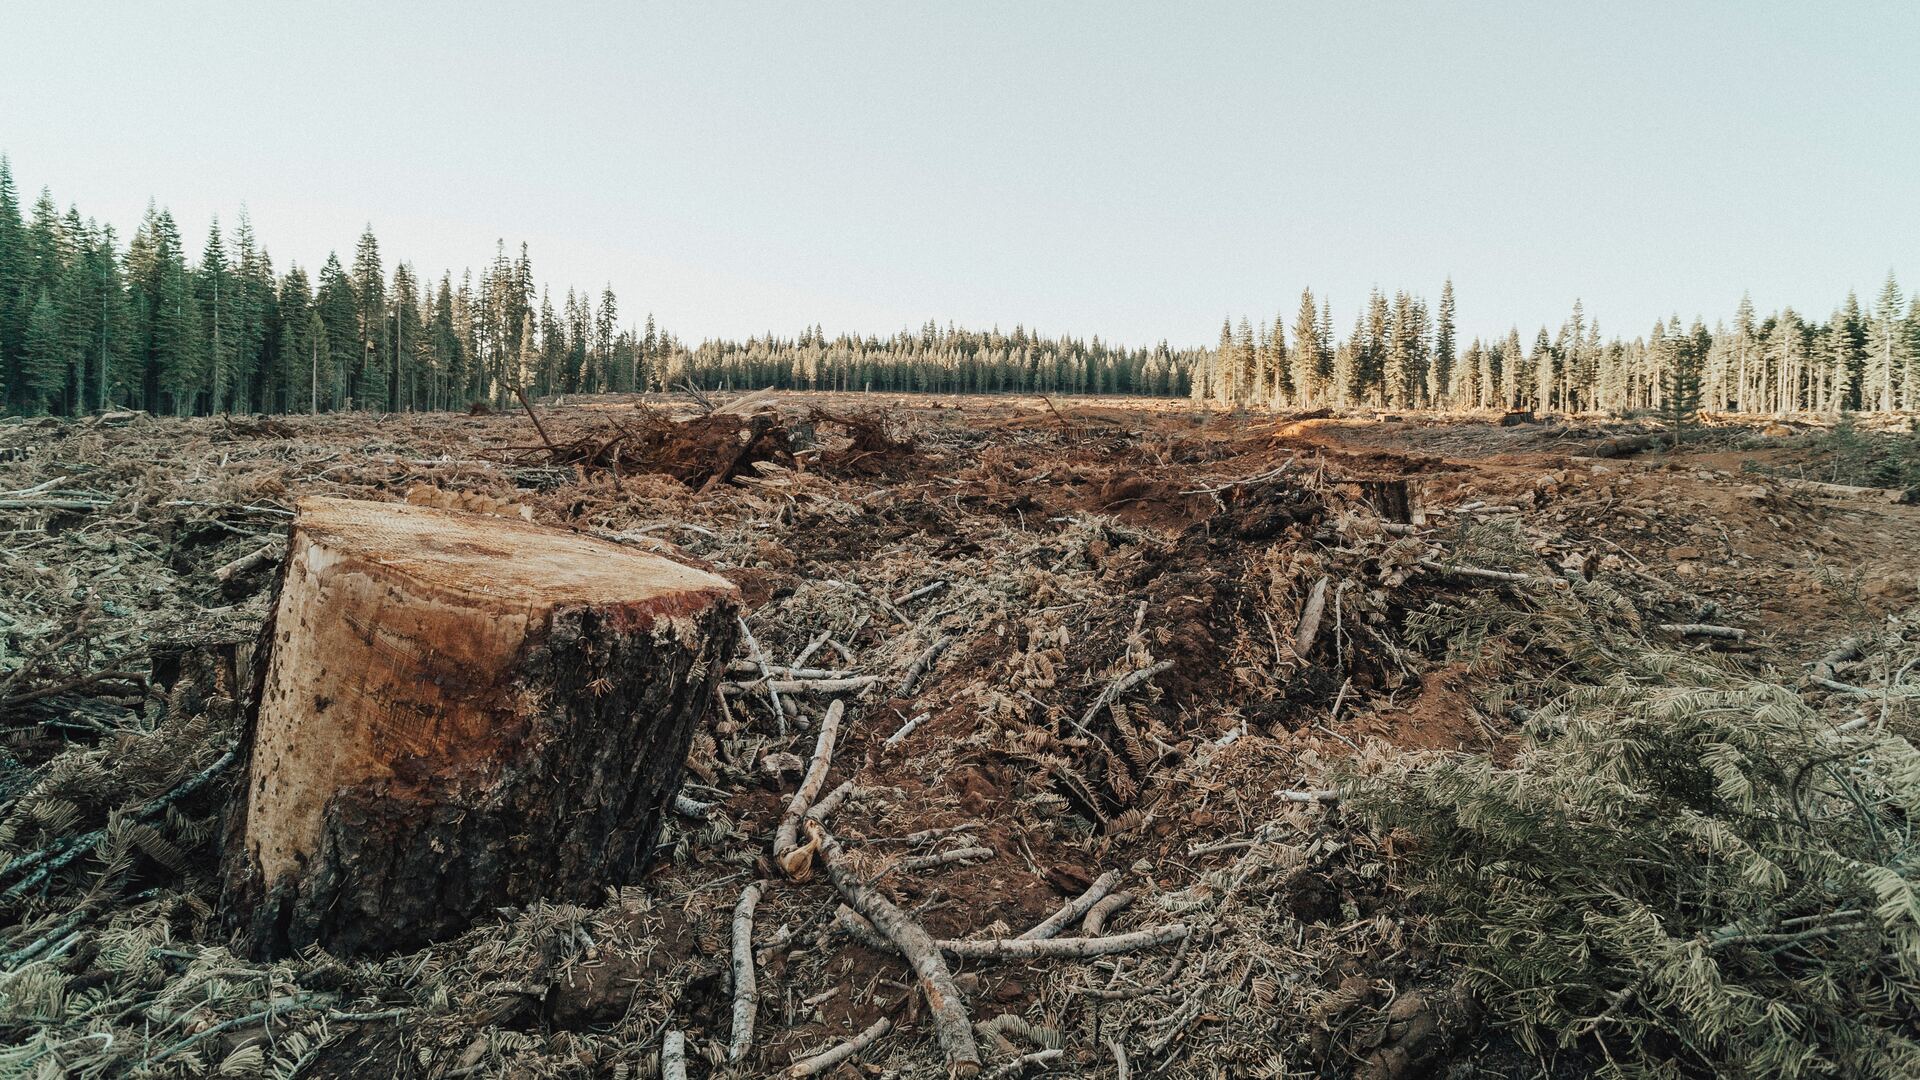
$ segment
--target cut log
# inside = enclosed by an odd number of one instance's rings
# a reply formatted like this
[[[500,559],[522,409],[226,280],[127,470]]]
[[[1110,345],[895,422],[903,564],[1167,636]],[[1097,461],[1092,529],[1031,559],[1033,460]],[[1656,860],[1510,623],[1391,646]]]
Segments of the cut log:
[[[734,646],[738,591],[726,579],[630,548],[521,521],[414,506],[311,497],[299,503],[275,614],[264,686],[249,731],[247,775],[224,843],[224,916],[238,948],[253,956],[279,956],[315,943],[339,955],[398,950],[452,936],[497,909],[543,898],[586,903],[638,878],[678,788],[690,741]]]

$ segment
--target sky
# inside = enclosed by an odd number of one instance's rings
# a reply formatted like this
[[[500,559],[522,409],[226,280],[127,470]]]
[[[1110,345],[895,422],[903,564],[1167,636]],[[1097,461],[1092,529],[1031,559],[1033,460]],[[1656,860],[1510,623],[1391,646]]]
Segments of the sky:
[[[727,3],[198,3],[13,3],[0,22],[0,145],[28,199],[41,188],[129,235],[150,199],[172,210],[196,251],[214,215],[230,226],[244,204],[277,265],[316,266],[372,224],[386,254],[431,275],[488,262],[497,240],[529,244],[536,274],[557,292],[612,284],[627,320],[651,313],[686,340],[824,328],[883,334],[927,321],[1068,333],[1127,343],[1211,344],[1223,318],[1292,318],[1303,286],[1331,299],[1343,332],[1372,287],[1436,297],[1452,277],[1463,338],[1559,325],[1577,297],[1608,334],[1639,335],[1662,315],[1726,317],[1746,290],[1763,312],[1786,305],[1821,319],[1853,288],[1870,300],[1891,267],[1920,278],[1920,3],[1643,3]]]

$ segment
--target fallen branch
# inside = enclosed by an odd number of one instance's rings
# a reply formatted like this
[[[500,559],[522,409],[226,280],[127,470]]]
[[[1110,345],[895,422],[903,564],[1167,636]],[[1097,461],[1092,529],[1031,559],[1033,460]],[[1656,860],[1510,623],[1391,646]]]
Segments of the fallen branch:
[[[37,870],[0,894],[0,902],[12,901],[91,850],[106,838],[107,830],[102,828],[13,860],[0,872],[0,876],[38,866]],[[236,744],[210,765],[134,814],[135,821],[150,821],[210,781],[236,759],[239,750]]]
[[[883,748],[890,749],[896,747],[924,722],[931,717],[929,712],[922,712],[904,723],[898,730],[883,742]]]
[[[883,1017],[859,1034],[822,1053],[796,1062],[787,1070],[786,1075],[792,1078],[802,1078],[812,1076],[830,1069],[864,1051],[891,1029],[891,1021]]]
[[[1432,572],[1458,577],[1514,584],[1524,584],[1548,587],[1565,587],[1566,583],[1561,579],[1544,578],[1526,574],[1450,564],[1430,559],[1421,559],[1417,565]]]
[[[1101,874],[1084,892],[1064,905],[1053,914],[1018,936],[1017,940],[1035,940],[1052,938],[1065,928],[1081,918],[1110,892],[1119,879],[1118,873],[1109,871]]]
[[[223,584],[235,577],[276,561],[283,555],[285,550],[283,541],[277,538],[264,544],[253,551],[218,568],[213,572],[216,580]]]
[[[939,591],[946,588],[949,584],[944,580],[939,580],[910,592],[892,601],[897,606],[901,606]]]
[[[772,693],[803,694],[819,694],[842,693],[862,690],[878,682],[880,677],[873,675],[862,675],[838,678],[804,679],[786,679],[768,678],[746,683],[727,682],[722,684],[723,692],[734,695],[741,694],[753,689],[764,687]]]
[[[1844,640],[1828,653],[1824,655],[1812,665],[1814,680],[1825,685],[1821,680],[1833,681],[1837,676],[1838,667],[1843,663],[1859,658],[1863,650],[1862,644],[1856,637]]]
[[[939,854],[907,857],[898,864],[901,869],[917,872],[936,868],[958,862],[979,859],[988,859],[993,857],[995,853],[991,847],[977,846],[957,849]]]
[[[1744,629],[1720,625],[1695,623],[1677,623],[1673,624],[1659,624],[1657,628],[1662,631],[1687,636],[1699,636],[1738,641],[1744,640],[1747,634]]]
[[[822,646],[828,641],[832,632],[830,627],[814,638],[809,643],[792,661],[791,667],[801,667]]]
[[[972,1076],[980,1071],[980,1058],[962,997],[938,945],[919,923],[880,893],[862,883],[836,839],[815,821],[806,823],[811,840],[817,845],[829,878],[851,907],[868,921],[909,960],[919,980],[939,1042],[947,1059],[949,1075]]]
[[[1128,690],[1172,668],[1173,660],[1163,660],[1143,669],[1132,672],[1117,679],[1101,692],[1081,718],[1080,725],[1083,730],[1089,725],[1101,710]]]
[[[1304,660],[1314,644],[1324,612],[1327,591],[1330,584],[1330,577],[1323,574],[1313,586],[1299,620],[1293,645],[1293,651],[1296,658]]]
[[[758,1005],[757,986],[752,939],[754,913],[763,890],[763,882],[756,881],[748,885],[743,891],[735,909],[732,922],[732,973],[734,989],[731,1036],[727,1054],[728,1062],[738,1062],[744,1059],[752,1044],[754,1023]]]
[[[784,708],[779,697],[779,691],[773,684],[767,661],[744,618],[738,615],[736,619],[751,657],[760,669],[763,681],[766,687],[778,725],[778,733],[783,737],[786,733],[786,724]]]
[[[928,673],[939,658],[953,643],[951,636],[942,636],[915,660],[900,684],[896,692],[895,697],[908,697],[914,692],[922,678]]]
[[[827,795],[813,804],[805,813],[805,819],[825,823],[828,817],[836,811],[844,801],[854,794],[856,789],[852,780],[846,780]]]
[[[676,794],[672,804],[672,808],[674,812],[686,817],[699,820],[703,820],[709,817],[715,803],[696,800],[684,794]]]
[[[836,699],[829,707],[820,727],[814,752],[803,780],[789,801],[786,813],[776,832],[773,854],[790,876],[796,874],[796,867],[787,865],[788,857],[797,850],[798,835],[802,820],[820,792],[831,766],[835,743],[844,707],[842,699]],[[798,860],[802,865],[808,860]]]
[[[1064,1059],[1065,1053],[1064,1049],[1049,1049],[1025,1055],[998,1067],[986,1074],[983,1080],[997,1080],[1018,1075],[1035,1066],[1050,1066]]]
[[[1122,891],[1111,894],[1102,899],[1088,910],[1081,925],[1083,935],[1089,937],[1100,937],[1104,932],[1106,920],[1116,912],[1123,909],[1132,903],[1134,897],[1131,892]]]
[[[663,1040],[661,1055],[661,1080],[687,1080],[687,1069],[685,1057],[685,1041],[683,1032],[676,1029],[667,1031]]]
[[[956,957],[971,959],[1017,959],[1066,958],[1081,959],[1132,951],[1178,941],[1186,937],[1190,929],[1183,923],[1174,923],[1115,935],[1077,938],[957,940],[938,941],[939,950]]]
[[[1339,801],[1339,792],[1334,789],[1316,789],[1314,790],[1293,790],[1281,791],[1276,794],[1284,800],[1301,803],[1314,804],[1331,804]]]

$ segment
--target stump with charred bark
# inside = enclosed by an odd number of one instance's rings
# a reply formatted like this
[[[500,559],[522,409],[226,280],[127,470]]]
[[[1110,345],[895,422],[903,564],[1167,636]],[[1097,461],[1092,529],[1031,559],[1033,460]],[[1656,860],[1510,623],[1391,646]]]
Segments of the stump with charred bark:
[[[737,590],[722,578],[629,548],[523,522],[418,507],[319,498],[302,500],[291,538],[245,775],[224,852],[226,918],[240,948],[255,956],[282,955],[314,942],[338,954],[390,951],[452,936],[495,908],[545,898],[588,903],[642,871],[679,780],[693,732],[733,647]]]

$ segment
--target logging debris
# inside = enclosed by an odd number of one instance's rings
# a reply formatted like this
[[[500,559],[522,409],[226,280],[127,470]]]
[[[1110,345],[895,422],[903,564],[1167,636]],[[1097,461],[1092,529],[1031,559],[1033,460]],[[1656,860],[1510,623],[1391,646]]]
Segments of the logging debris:
[[[1357,825],[1336,774],[1460,751],[1501,758],[1569,670],[1595,670],[1592,619],[1742,670],[1787,669],[1840,736],[1912,723],[1916,642],[1910,509],[1740,471],[1715,427],[1676,452],[1631,424],[1356,423],[1331,413],[1277,437],[1270,423],[1165,404],[832,397],[711,394],[703,410],[676,396],[536,405],[546,435],[535,440],[526,415],[277,418],[272,426],[158,418],[0,430],[0,710],[0,990],[0,1051],[69,1072],[125,1072],[144,1045],[180,1075],[246,1067],[409,1076],[769,1075],[819,1059],[930,1078],[973,1055],[981,1071],[1159,1075],[1341,1075],[1363,1062],[1497,1072],[1527,1058],[1509,1034],[1459,1035],[1458,967],[1401,889],[1399,840]],[[650,876],[593,904],[529,903],[424,950],[345,962],[312,955],[269,964],[235,959],[209,910],[250,660],[293,498],[312,493],[395,500],[525,518],[631,544],[724,575],[741,587],[753,643],[731,657]],[[842,905],[843,882],[917,924],[952,986],[942,1027],[897,943]],[[789,818],[794,845],[840,872],[788,877],[777,859]],[[1745,640],[1661,630],[1672,624],[1742,628]],[[1033,1045],[1003,1014],[1061,1041]],[[825,861],[812,834],[825,825],[838,845]],[[1589,461],[1601,440],[1645,438]]]

